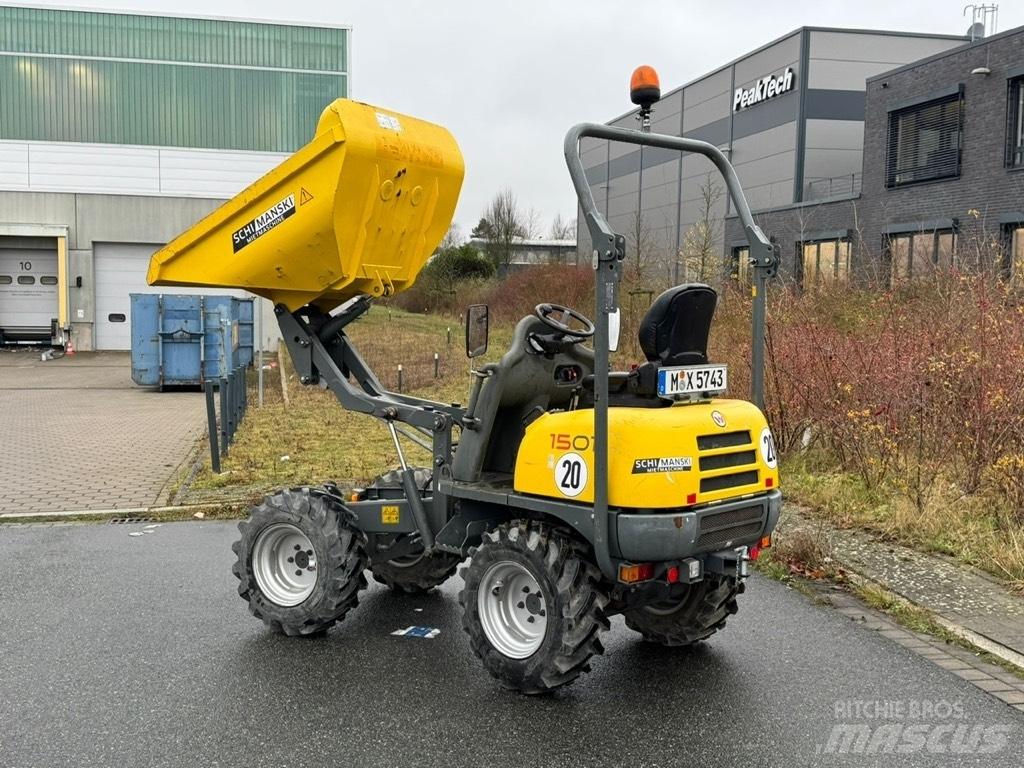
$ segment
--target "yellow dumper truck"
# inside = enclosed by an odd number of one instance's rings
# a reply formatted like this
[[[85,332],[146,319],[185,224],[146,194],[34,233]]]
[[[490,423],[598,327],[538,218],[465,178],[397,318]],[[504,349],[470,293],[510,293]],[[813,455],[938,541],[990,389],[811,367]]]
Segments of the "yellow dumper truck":
[[[281,490],[253,508],[234,547],[240,595],[267,625],[287,635],[320,635],[356,607],[367,571],[396,591],[417,592],[442,584],[466,560],[460,597],[470,644],[488,671],[509,688],[531,694],[557,689],[587,671],[615,612],[647,640],[682,647],[710,637],[736,609],[750,560],[768,544],[781,507],[776,451],[766,420],[755,403],[723,398],[729,372],[708,360],[707,343],[717,296],[709,286],[693,284],[671,288],[655,300],[639,328],[645,361],[630,372],[609,371],[609,347],[615,343],[619,281],[626,248],[595,205],[578,154],[579,140],[587,136],[704,154],[719,167],[748,235],[760,301],[755,307],[755,342],[763,332],[763,290],[778,257],[753,222],[732,168],[719,149],[701,142],[649,133],[649,114],[658,89],[642,77],[632,90],[644,123],[639,131],[583,123],[568,132],[564,152],[592,239],[596,322],[539,290],[537,311],[519,321],[505,356],[474,371],[466,407],[386,391],[345,332],[377,300],[410,287],[444,235],[453,216],[463,176],[463,159],[452,134],[438,126],[392,111],[342,99],[325,108],[311,142],[154,255],[148,272],[151,285],[239,287],[272,300],[287,349],[303,385],[327,384],[344,408],[364,413],[390,430],[401,466],[362,489],[341,491],[335,484]],[[487,349],[487,307],[478,304],[466,313],[467,354],[473,358]],[[431,466],[408,466],[403,442],[417,443],[431,452]]]

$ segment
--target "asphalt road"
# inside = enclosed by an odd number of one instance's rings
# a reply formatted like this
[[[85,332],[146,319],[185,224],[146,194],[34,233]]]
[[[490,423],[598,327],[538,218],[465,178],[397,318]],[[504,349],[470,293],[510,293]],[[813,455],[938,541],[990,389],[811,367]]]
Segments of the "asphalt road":
[[[728,628],[696,651],[675,651],[642,644],[617,618],[591,674],[551,697],[529,698],[506,692],[483,672],[460,629],[456,577],[430,597],[395,597],[373,584],[356,612],[321,640],[281,639],[250,616],[230,573],[233,524],[178,522],[141,537],[128,536],[142,525],[3,526],[0,530],[0,766],[295,766],[599,766],[1018,765],[1024,733],[1021,714],[923,658],[780,585],[755,576]],[[830,754],[829,740],[836,725],[922,727],[924,736],[947,725],[996,729],[965,754],[950,754],[950,727],[936,739],[941,755],[905,739],[906,754]],[[389,633],[414,624],[441,628],[436,639],[395,637]]]

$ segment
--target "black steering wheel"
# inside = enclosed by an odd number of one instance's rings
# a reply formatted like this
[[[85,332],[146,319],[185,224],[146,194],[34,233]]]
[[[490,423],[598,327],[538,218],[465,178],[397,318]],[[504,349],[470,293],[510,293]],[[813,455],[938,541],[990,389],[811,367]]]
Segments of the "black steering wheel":
[[[538,318],[549,327],[566,337],[580,340],[592,337],[596,330],[594,323],[582,314],[570,308],[561,305],[549,303],[543,303],[536,306],[535,312]],[[568,324],[570,320],[574,320],[583,328],[573,328]],[[561,315],[557,320],[554,315]]]

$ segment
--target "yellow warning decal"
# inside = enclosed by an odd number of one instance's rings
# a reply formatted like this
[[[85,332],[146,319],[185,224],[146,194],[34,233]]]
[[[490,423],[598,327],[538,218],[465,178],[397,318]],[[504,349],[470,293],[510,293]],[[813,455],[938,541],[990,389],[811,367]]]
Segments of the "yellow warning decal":
[[[305,204],[314,199],[311,193],[303,187],[304,188],[300,188],[300,206]]]
[[[381,508],[381,524],[392,525],[400,523],[400,508],[396,505],[386,505]]]

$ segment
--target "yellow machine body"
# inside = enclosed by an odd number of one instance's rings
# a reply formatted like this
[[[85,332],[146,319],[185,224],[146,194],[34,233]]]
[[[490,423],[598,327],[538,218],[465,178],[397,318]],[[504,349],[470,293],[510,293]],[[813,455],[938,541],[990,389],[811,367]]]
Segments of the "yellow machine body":
[[[324,109],[312,141],[152,256],[147,278],[151,285],[241,288],[294,310],[311,303],[327,312],[358,294],[381,298],[409,287],[444,236],[452,220],[464,175],[464,162],[456,141],[446,129],[419,119],[341,98]]]
[[[608,411],[609,445],[608,472],[609,506],[636,509],[670,509],[721,501],[778,489],[779,480],[774,442],[764,416],[757,407],[746,401],[724,399],[662,408],[610,407]],[[518,451],[513,486],[517,492],[591,504],[594,498],[593,412],[590,408],[543,414],[529,425]]]

